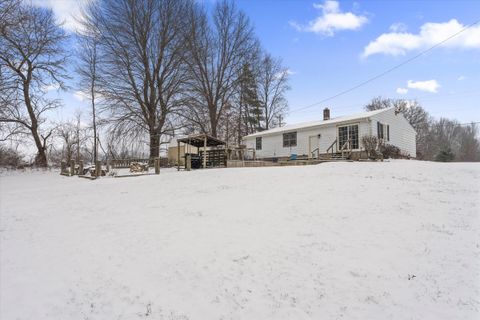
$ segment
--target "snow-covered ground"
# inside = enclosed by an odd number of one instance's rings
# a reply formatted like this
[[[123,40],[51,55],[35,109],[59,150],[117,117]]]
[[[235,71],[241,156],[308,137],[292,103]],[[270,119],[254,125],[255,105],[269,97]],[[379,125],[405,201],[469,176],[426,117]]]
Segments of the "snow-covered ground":
[[[300,319],[480,319],[480,165],[464,163],[448,164],[411,161],[394,161],[381,163],[324,163],[317,166],[219,169],[180,172],[165,170],[159,175],[118,179],[104,178],[95,181],[61,176],[54,172],[14,174],[0,176],[0,269],[0,320],[29,319]]]

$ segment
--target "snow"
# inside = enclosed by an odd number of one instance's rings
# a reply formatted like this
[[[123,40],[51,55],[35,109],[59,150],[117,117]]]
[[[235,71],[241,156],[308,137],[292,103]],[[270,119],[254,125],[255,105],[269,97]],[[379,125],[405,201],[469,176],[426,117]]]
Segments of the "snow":
[[[9,173],[0,177],[0,319],[341,319],[479,319],[480,312],[480,165],[470,163],[445,164],[404,160],[380,163],[324,163],[316,166],[215,169],[181,172],[163,169],[162,174],[118,179],[108,177],[93,181],[59,175],[55,172]]]

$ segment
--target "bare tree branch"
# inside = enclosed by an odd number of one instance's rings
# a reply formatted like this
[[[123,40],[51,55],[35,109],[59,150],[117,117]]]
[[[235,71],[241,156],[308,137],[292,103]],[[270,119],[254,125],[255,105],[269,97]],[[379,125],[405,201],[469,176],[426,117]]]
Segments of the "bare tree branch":
[[[41,126],[45,121],[43,114],[59,106],[59,101],[46,99],[45,88],[50,85],[57,85],[61,88],[66,88],[63,80],[67,78],[64,67],[67,57],[63,44],[67,37],[64,31],[56,22],[52,11],[26,4],[13,0],[0,0],[0,16],[5,17],[0,26],[0,78],[0,123],[15,123],[22,126],[28,130],[35,143],[37,149],[36,164],[40,166],[47,166],[46,150],[47,146],[47,141],[51,136],[51,132],[43,133]],[[26,133],[13,126],[14,130],[8,136],[15,132]]]

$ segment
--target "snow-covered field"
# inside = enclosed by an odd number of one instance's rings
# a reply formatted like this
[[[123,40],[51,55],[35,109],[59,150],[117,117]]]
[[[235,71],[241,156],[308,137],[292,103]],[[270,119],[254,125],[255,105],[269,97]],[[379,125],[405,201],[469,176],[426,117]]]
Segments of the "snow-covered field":
[[[245,168],[201,170],[190,172],[162,171],[161,175],[118,179],[104,178],[95,181],[60,176],[55,172],[5,174],[0,177],[0,320],[29,319],[296,319],[480,319],[480,164],[447,164],[411,161],[395,161],[381,163],[331,163],[302,167]]]

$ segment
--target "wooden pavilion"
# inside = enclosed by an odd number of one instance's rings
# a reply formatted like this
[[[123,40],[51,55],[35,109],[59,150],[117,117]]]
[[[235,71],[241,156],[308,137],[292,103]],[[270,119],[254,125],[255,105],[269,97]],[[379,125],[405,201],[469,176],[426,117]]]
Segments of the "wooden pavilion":
[[[207,168],[207,165],[213,167],[226,166],[227,157],[225,148],[218,148],[221,146],[225,146],[227,143],[208,134],[195,134],[193,135],[189,135],[185,137],[177,139],[178,160],[180,157],[180,144],[183,143],[197,148],[197,152],[196,154],[185,152],[185,169],[190,170],[191,167],[198,168]],[[180,161],[177,161],[177,170],[180,170]]]

